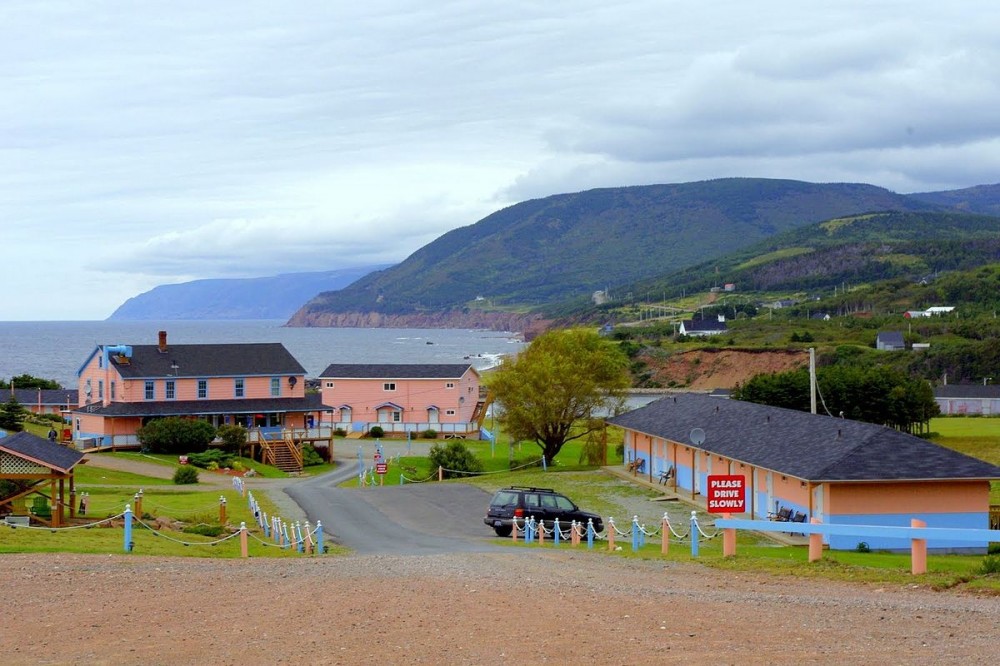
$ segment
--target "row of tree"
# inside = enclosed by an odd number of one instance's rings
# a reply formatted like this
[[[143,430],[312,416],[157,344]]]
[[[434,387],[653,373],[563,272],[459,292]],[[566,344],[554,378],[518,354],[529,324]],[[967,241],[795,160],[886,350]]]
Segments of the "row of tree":
[[[897,370],[884,367],[829,366],[817,370],[818,411],[855,420],[885,425],[907,432],[923,432],[931,419],[940,413],[930,385],[926,380],[912,378]],[[732,398],[740,400],[805,411],[811,409],[810,381],[807,369],[780,373],[758,375],[733,391]]]

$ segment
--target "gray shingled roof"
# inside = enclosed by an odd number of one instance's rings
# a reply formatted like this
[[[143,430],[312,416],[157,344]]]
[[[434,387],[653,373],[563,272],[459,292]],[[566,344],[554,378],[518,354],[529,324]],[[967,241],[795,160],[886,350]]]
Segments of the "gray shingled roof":
[[[952,384],[934,387],[934,393],[935,397],[946,398],[975,398],[979,399],[984,398],[1000,399],[1000,385],[964,384]],[[1000,381],[1000,376],[996,378]]]
[[[68,472],[84,458],[84,454],[80,452],[52,442],[27,432],[19,432],[0,439],[0,449],[6,450],[14,455],[30,459],[62,472]]]
[[[97,403],[81,408],[76,411],[106,417],[146,417],[225,414],[326,411],[332,409],[322,404],[320,394],[308,394],[301,399],[296,397],[212,400],[126,402],[115,402],[105,406]]]
[[[460,379],[469,369],[471,364],[331,364],[319,376],[323,379]]]
[[[688,445],[692,428],[703,428],[707,437],[699,448],[714,454],[812,482],[843,481],[978,479],[1000,479],[1000,468],[891,428],[833,417],[696,394],[681,394],[656,401],[642,408],[608,419],[609,423]]]
[[[702,319],[700,320],[684,320],[683,324],[686,331],[723,331],[727,330],[727,326],[726,322],[715,319]]]
[[[78,389],[42,389],[40,393],[41,400],[41,404],[46,406],[57,405],[76,405],[78,402]],[[22,389],[14,388],[14,396],[19,403],[24,406],[37,405],[39,401],[39,393],[38,389]],[[4,395],[5,400],[10,395]]]
[[[167,346],[166,351],[161,352],[158,345],[144,345],[132,346],[132,358],[126,363],[119,361],[115,355],[110,356],[110,361],[124,379],[158,378],[171,376],[186,377],[223,377],[281,375],[305,375],[305,369],[281,343],[243,343],[239,344],[172,344]]]

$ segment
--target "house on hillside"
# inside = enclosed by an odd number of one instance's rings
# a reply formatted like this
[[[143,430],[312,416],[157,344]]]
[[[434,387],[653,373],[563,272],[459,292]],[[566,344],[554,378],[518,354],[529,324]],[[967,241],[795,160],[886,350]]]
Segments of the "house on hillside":
[[[876,349],[889,351],[905,349],[905,343],[902,331],[884,331],[878,333],[876,339]]]
[[[800,514],[805,522],[814,517],[825,523],[909,526],[911,517],[926,521],[928,527],[989,528],[990,482],[1000,479],[1000,468],[921,439],[883,426],[691,393],[667,397],[630,412],[608,419],[608,424],[624,429],[625,460],[644,459],[643,472],[654,484],[662,471],[671,470],[671,483],[676,493],[695,503],[703,502],[708,474],[743,475],[747,489],[747,517],[765,518],[783,509]],[[909,549],[908,539],[864,539],[872,549]],[[832,549],[853,550],[860,539],[834,535],[827,540]],[[966,549],[968,544],[937,539],[928,542],[931,549]]]
[[[78,389],[22,389],[12,388],[9,393],[25,408],[34,414],[66,414],[71,409],[78,405]]]
[[[724,316],[719,315],[717,319],[708,319],[686,320],[682,321],[679,328],[679,334],[688,336],[701,337],[724,334],[728,330]]]
[[[942,415],[971,415],[995,416],[1000,415],[1000,385],[988,384],[949,384],[934,387],[934,396]]]
[[[322,402],[332,408],[332,424],[348,431],[365,432],[377,424],[387,433],[417,433],[432,429],[447,436],[478,436],[488,405],[487,397],[481,393],[481,376],[471,364],[331,364],[320,375]]]
[[[306,428],[319,423],[324,408],[318,394],[305,394],[305,369],[280,343],[168,345],[167,331],[160,331],[156,345],[98,345],[89,355],[77,373],[80,405],[72,411],[74,441],[85,447],[138,446],[136,432],[143,425],[156,418],[175,417],[202,419],[217,427],[228,424],[241,425],[265,434],[278,432],[286,428]]]

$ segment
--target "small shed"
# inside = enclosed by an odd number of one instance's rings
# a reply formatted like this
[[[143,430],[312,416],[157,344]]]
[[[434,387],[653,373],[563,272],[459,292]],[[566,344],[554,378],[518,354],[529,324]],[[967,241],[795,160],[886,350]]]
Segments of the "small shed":
[[[882,331],[877,334],[876,343],[876,349],[889,351],[906,349],[902,331]]]
[[[84,454],[27,432],[19,432],[0,439],[0,479],[14,482],[19,488],[8,496],[0,499],[0,516],[23,516],[51,527],[57,527],[65,523],[68,506],[70,518],[75,517],[74,504],[75,500],[74,467],[84,459]],[[34,501],[29,505],[25,500],[30,497]]]

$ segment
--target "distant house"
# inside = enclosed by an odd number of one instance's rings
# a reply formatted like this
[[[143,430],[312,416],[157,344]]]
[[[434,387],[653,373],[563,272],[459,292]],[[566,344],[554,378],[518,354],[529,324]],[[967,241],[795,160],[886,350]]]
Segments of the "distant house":
[[[694,337],[703,337],[724,334],[728,329],[725,321],[725,317],[721,315],[716,319],[685,320],[681,322],[679,329],[679,334]]]
[[[468,364],[331,364],[320,375],[322,402],[332,408],[332,425],[356,432],[366,432],[377,424],[387,433],[421,432],[430,429],[447,434],[477,436],[488,404],[485,397],[480,394],[481,377],[474,367]]]
[[[766,305],[774,309],[779,309],[787,307],[791,307],[795,305],[796,301],[789,299],[781,299]]]
[[[876,349],[889,351],[906,349],[902,331],[884,331],[877,334],[876,343]]]
[[[723,289],[727,292],[734,292],[736,289],[736,284],[734,283],[725,283]]]
[[[1000,385],[964,384],[950,384],[934,387],[934,397],[943,415],[963,415],[972,414],[988,416],[1000,415]]]
[[[829,321],[832,317],[827,313],[822,312],[818,312],[810,315],[810,319],[814,320],[818,320]]]
[[[955,310],[954,306],[934,306],[927,309],[926,312],[927,316],[943,315],[950,313]]]
[[[904,312],[903,316],[908,319],[921,318],[930,316],[926,311],[911,310]]]
[[[688,393],[664,398],[627,413],[610,418],[607,422],[624,430],[625,460],[644,459],[642,474],[655,484],[661,472],[671,472],[670,482],[678,496],[703,507],[708,475],[743,475],[747,492],[747,517],[764,518],[783,509],[801,514],[805,522],[815,517],[824,523],[909,526],[911,518],[919,518],[932,527],[988,529],[990,510],[990,482],[1000,479],[1000,467],[884,426],[733,400],[722,400],[701,394]],[[896,538],[864,539],[872,549],[908,549],[909,540]],[[852,550],[861,539],[849,536],[825,536],[831,549]],[[927,547],[937,550],[968,548],[964,542],[930,539]]]
[[[277,433],[286,428],[305,428],[318,421],[324,409],[319,396],[305,393],[304,369],[281,343],[168,345],[166,331],[160,331],[157,345],[97,345],[77,372],[80,403],[72,412],[74,441],[83,446],[138,446],[137,430],[151,420],[164,417],[179,417],[205,420],[214,426],[236,424],[265,433]]]
[[[78,405],[78,389],[21,389],[13,388],[10,393],[21,406],[35,414],[64,414]]]

